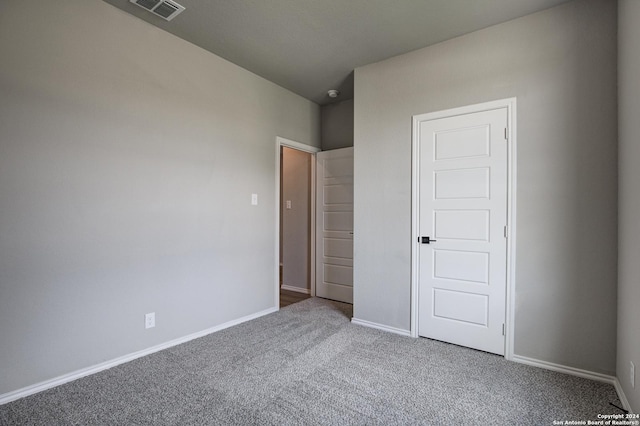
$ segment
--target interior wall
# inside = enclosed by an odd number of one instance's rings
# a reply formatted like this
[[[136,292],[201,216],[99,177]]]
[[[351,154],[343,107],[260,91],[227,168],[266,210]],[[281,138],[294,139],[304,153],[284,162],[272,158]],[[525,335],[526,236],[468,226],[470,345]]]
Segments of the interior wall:
[[[298,289],[302,292],[310,292],[310,242],[311,230],[310,225],[311,181],[311,164],[312,154],[282,146],[282,203],[281,207],[282,225],[282,285],[292,290]],[[286,206],[288,201],[292,207]]]
[[[640,412],[640,348],[640,219],[640,193],[637,186],[640,181],[640,170],[638,166],[640,159],[640,122],[637,115],[640,110],[640,52],[637,45],[640,40],[640,2],[633,0],[620,0],[619,5],[619,26],[618,30],[619,44],[618,88],[619,104],[619,189],[618,310],[617,376],[634,413]],[[636,368],[635,378],[637,382],[633,389],[630,380],[630,365],[632,361]]]
[[[319,106],[99,0],[50,1],[0,1],[0,304],[0,395],[275,307],[275,181],[274,140],[279,136],[320,147]],[[144,314],[155,311],[156,327],[145,331]],[[259,205],[251,205],[252,193],[258,194]]]
[[[349,147],[353,147],[354,135],[354,99],[325,105],[321,107],[321,145],[323,151]]]
[[[548,362],[608,374],[615,373],[616,345],[617,159],[616,67],[616,3],[604,0],[578,0],[355,70],[355,143],[354,318],[404,330],[410,329],[411,248],[415,241],[411,233],[411,116],[516,96],[517,102],[517,230],[515,296],[515,354]]]

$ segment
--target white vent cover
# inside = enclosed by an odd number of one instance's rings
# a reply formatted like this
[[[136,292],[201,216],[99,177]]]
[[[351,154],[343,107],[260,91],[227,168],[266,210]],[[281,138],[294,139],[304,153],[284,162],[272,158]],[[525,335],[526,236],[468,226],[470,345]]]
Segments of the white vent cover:
[[[135,4],[163,18],[168,21],[172,20],[176,16],[180,13],[186,9],[182,6],[170,0],[130,0],[130,2]]]

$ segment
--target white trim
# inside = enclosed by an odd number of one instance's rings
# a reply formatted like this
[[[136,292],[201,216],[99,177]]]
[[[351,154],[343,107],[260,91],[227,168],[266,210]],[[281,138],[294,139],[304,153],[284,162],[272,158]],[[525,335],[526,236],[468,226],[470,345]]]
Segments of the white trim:
[[[396,334],[408,337],[411,337],[411,334],[409,330],[405,330],[376,323],[356,318],[352,318],[350,323],[354,324],[376,329]]]
[[[620,400],[622,404],[622,407],[630,413],[632,413],[632,410],[629,402],[619,381],[617,377],[614,378],[614,382],[613,384]]]
[[[316,153],[312,153],[311,165],[310,190],[310,233],[310,242],[309,240],[310,248],[309,258],[310,264],[309,277],[310,295],[313,297],[316,293],[316,262],[315,258],[316,254],[316,231],[315,233],[316,221],[316,174],[317,166]],[[319,148],[316,152],[320,152]]]
[[[418,121],[416,116],[412,116],[412,144],[411,195],[411,279],[410,302],[410,336],[415,338],[419,337],[417,323],[418,319],[418,295],[419,271],[418,248],[414,239],[418,237],[419,223],[419,215],[418,202],[419,198],[418,189],[418,172],[419,168],[418,147],[416,136],[418,133]]]
[[[274,308],[279,309],[280,269],[280,196],[281,162],[280,157],[281,147],[285,146],[290,148],[309,153],[313,156],[311,163],[311,168],[310,197],[311,197],[310,208],[310,295],[315,297],[315,215],[316,193],[316,167],[315,154],[322,149],[315,147],[277,136],[276,139],[276,145],[275,210],[275,275]]]
[[[272,313],[279,309],[271,307],[265,310],[209,328],[205,330],[187,335],[152,347],[138,351],[101,363],[66,374],[32,385],[0,395],[0,405],[8,403],[24,397],[32,395],[81,378],[154,353],[213,333]]]
[[[302,151],[314,154],[321,151],[320,148],[309,145],[284,138],[279,136],[275,138],[278,146],[285,146]]]
[[[626,397],[617,377],[562,365],[518,355],[513,355],[511,361],[549,370],[566,374],[600,382],[609,384],[613,386],[622,404],[622,408],[623,408],[631,413],[631,408],[627,398]]]
[[[566,374],[583,378],[613,385],[624,409],[631,412],[631,407],[620,383],[617,377],[613,376],[567,366],[518,355],[513,355],[511,361],[532,366],[549,370]]]
[[[517,229],[516,222],[517,174],[517,103],[516,98],[511,98],[503,101],[507,104],[508,136],[508,163],[507,167],[508,175],[507,179],[508,191],[507,224],[508,228],[507,249],[507,261],[506,270],[507,276],[506,299],[506,315],[505,324],[506,328],[505,343],[505,359],[510,360],[514,357],[515,326],[516,262],[516,239]]]
[[[516,277],[515,273],[516,247],[516,154],[517,140],[516,117],[516,98],[509,98],[445,110],[412,116],[412,181],[411,260],[411,300],[410,335],[418,338],[418,291],[419,273],[417,241],[419,212],[418,207],[418,168],[419,164],[417,139],[419,122],[502,108],[507,108],[507,116],[509,132],[508,137],[508,158],[507,162],[508,186],[507,224],[509,231],[507,243],[505,327],[506,325],[505,346],[505,358],[509,360],[513,358],[515,319],[515,293]]]
[[[511,361],[532,366],[566,374],[609,384],[614,385],[615,377],[613,376],[572,367],[536,359],[519,355],[513,355],[512,360]]]
[[[280,288],[280,289],[289,291],[307,294],[311,294],[311,293],[310,289],[293,286],[285,285],[283,284]]]

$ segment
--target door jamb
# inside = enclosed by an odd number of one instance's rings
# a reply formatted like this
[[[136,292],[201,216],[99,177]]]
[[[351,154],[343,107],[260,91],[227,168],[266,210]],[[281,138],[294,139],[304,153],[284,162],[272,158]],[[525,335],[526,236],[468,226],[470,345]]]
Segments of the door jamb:
[[[418,238],[419,198],[419,178],[418,174],[419,158],[419,148],[417,143],[419,135],[419,122],[502,108],[507,108],[508,143],[507,166],[507,224],[508,228],[507,245],[505,320],[505,359],[512,360],[514,353],[515,319],[516,257],[516,157],[516,139],[517,135],[516,126],[516,99],[515,97],[434,112],[412,116],[412,205],[411,236],[412,240],[411,259],[411,304],[410,333],[411,337],[418,337],[418,285],[419,273],[417,236]]]
[[[279,301],[280,279],[279,275],[280,261],[280,216],[281,212],[280,197],[281,165],[281,160],[280,155],[282,147],[287,147],[308,153],[312,155],[311,164],[310,193],[310,266],[310,293],[311,297],[315,297],[315,270],[316,266],[315,255],[315,217],[316,189],[316,153],[322,149],[315,147],[281,137],[276,137],[276,168],[275,191],[275,281],[274,307],[279,310]]]

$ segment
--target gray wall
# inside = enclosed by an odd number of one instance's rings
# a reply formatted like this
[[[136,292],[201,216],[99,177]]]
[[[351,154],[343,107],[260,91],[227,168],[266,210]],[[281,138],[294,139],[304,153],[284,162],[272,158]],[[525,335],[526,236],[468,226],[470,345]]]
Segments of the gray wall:
[[[0,1],[0,302],[0,394],[20,388],[274,307],[275,248],[275,146],[276,135],[319,147],[319,106],[98,0]],[[144,330],[144,313],[156,312],[156,328]],[[259,194],[259,206],[250,205],[251,193]]]
[[[336,103],[325,105],[321,107],[321,145],[323,151],[349,147],[353,147],[354,135],[354,100],[352,99]]]
[[[411,115],[517,96],[517,240],[515,328],[515,354],[601,373],[614,374],[616,358],[616,278],[617,224],[616,3],[604,0],[579,0],[355,70],[355,180],[354,317],[405,330],[410,328],[411,178]]]
[[[310,289],[310,211],[311,193],[310,189],[311,175],[311,154],[286,147],[283,147],[282,164],[282,241],[281,245],[283,270],[282,284],[288,286],[306,290]],[[286,208],[286,200],[291,201],[291,209]]]
[[[617,375],[634,413],[640,412],[640,192],[638,188],[640,181],[640,122],[638,118],[640,106],[640,51],[637,46],[640,41],[640,3],[636,0],[620,0],[619,5],[619,66],[618,70],[619,84],[619,186],[618,313]],[[629,377],[630,361],[636,365],[636,382],[635,389],[631,388]]]

